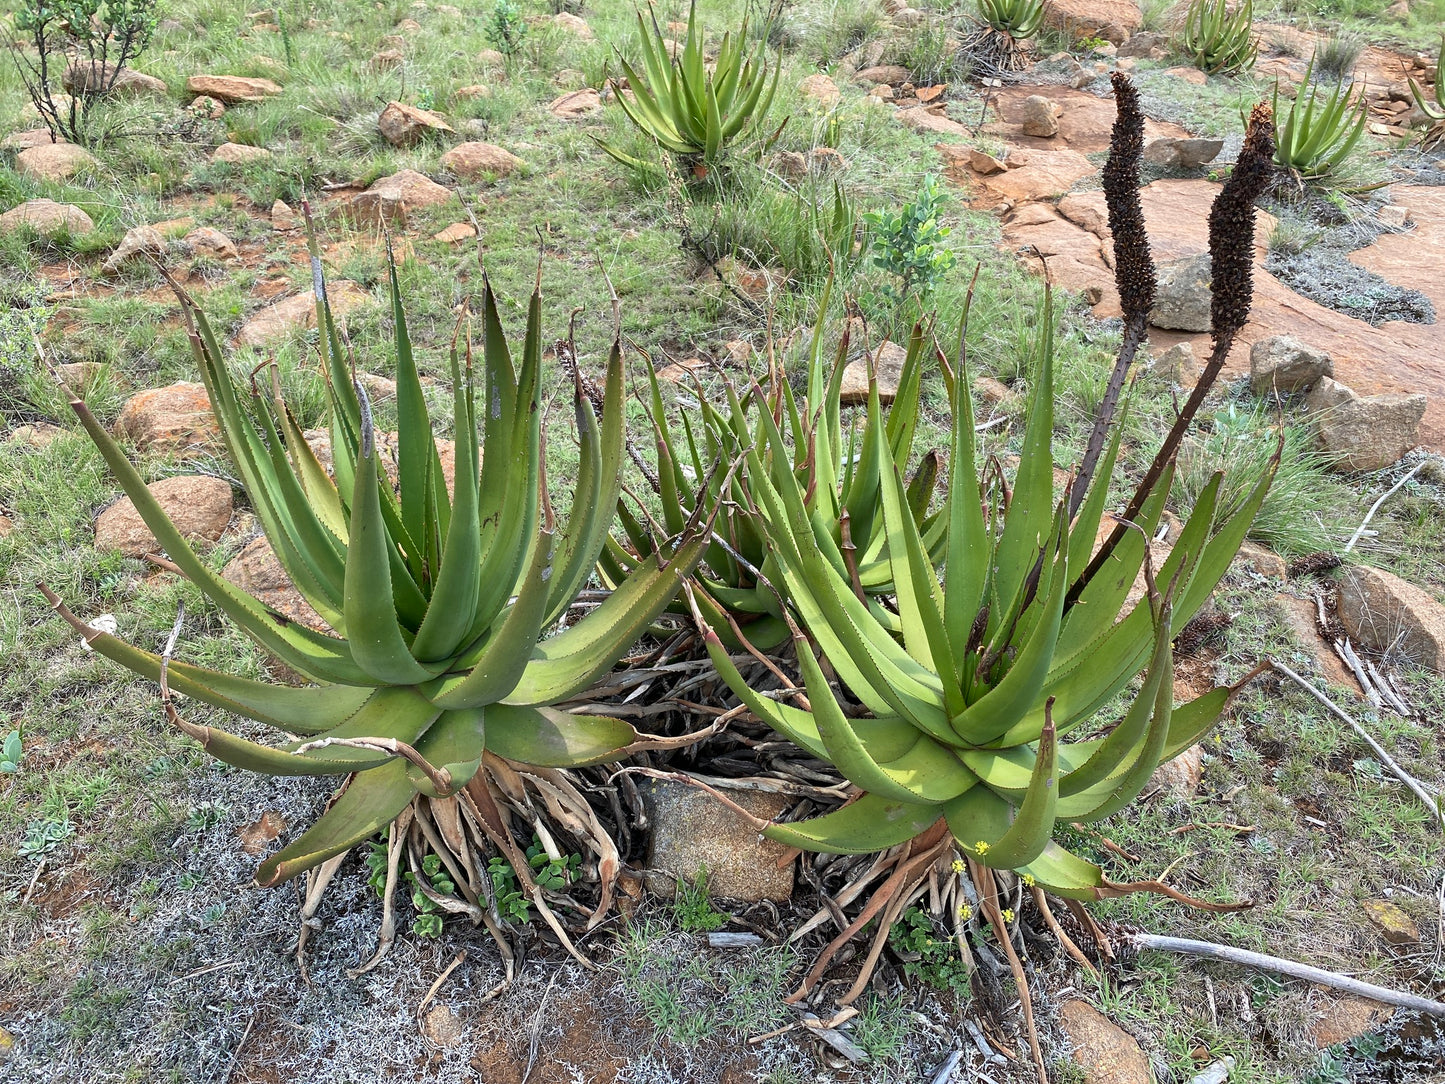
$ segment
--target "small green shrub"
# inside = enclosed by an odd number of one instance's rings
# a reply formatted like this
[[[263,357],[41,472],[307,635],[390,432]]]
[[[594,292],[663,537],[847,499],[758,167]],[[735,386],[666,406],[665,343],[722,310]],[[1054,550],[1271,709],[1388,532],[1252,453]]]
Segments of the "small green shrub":
[[[1191,0],[1178,41],[1180,50],[1194,66],[1210,74],[1237,74],[1251,69],[1258,54],[1258,44],[1253,35],[1253,0],[1245,0],[1233,13],[1229,9],[1229,0]]]
[[[889,942],[905,961],[903,967],[905,975],[939,990],[953,993],[961,997],[970,996],[970,970],[951,936],[940,931],[934,919],[925,908],[916,906],[904,912],[889,934]]]
[[[706,868],[701,868],[693,882],[679,877],[673,905],[673,916],[682,930],[691,933],[705,933],[715,931],[725,924],[729,916],[714,909],[708,893],[708,876]]]
[[[422,937],[434,938],[440,936],[444,914],[441,908],[426,892],[426,887],[443,896],[449,896],[455,893],[457,887],[443,867],[442,860],[436,854],[428,854],[423,859],[420,873],[408,871],[405,875],[406,880],[413,886],[412,901],[416,914],[411,927],[413,934]]]
[[[883,210],[864,213],[864,219],[872,233],[872,261],[874,266],[897,277],[899,285],[887,284],[882,291],[891,301],[900,302],[915,296],[925,305],[945,274],[955,266],[958,257],[942,244],[952,230],[939,224],[938,218],[944,198],[936,175],[925,175],[917,197],[896,213]]]
[[[483,32],[487,39],[496,50],[509,58],[515,56],[520,50],[527,33],[527,25],[522,16],[519,5],[513,0],[498,0],[484,23]]]
[[[147,47],[156,27],[156,0],[19,0],[13,15],[14,30],[22,35],[26,48],[21,48],[11,36],[11,58],[30,98],[51,133],[78,143],[90,141],[89,122],[93,102],[113,90],[126,66]],[[71,90],[69,97],[59,91],[57,81]]]

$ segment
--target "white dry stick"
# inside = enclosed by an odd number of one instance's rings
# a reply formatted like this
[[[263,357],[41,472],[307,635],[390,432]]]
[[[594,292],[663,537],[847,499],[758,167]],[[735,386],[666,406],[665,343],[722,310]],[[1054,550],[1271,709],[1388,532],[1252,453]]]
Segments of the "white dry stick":
[[[1199,940],[1136,933],[1128,935],[1129,942],[1139,948],[1193,955],[1270,971],[1303,981],[1319,984],[1382,1003],[1428,1015],[1445,1018],[1445,1003],[1379,986],[1320,968],[1256,952]]]
[[[1423,459],[1405,475],[1375,501],[1346,545],[1343,552],[1349,553],[1363,534],[1368,524],[1385,501],[1396,492],[1420,470],[1429,460]]]
[[[1445,827],[1445,812],[1442,808],[1441,796],[1431,794],[1421,782],[1401,767],[1376,739],[1365,730],[1362,725],[1335,703],[1330,698],[1288,667],[1274,659],[1268,659],[1268,664],[1271,668],[1289,678],[1315,698],[1333,714],[1352,728],[1391,772],[1420,798],[1436,819]]]

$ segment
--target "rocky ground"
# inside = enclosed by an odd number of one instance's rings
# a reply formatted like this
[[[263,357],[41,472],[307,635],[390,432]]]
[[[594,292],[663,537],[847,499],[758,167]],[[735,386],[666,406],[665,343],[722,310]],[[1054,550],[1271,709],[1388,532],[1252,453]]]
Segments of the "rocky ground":
[[[737,207],[689,203],[679,185],[631,180],[592,140],[633,140],[607,79],[637,39],[629,4],[591,0],[578,15],[527,3],[528,45],[509,60],[483,32],[492,3],[350,5],[258,10],[180,0],[163,8],[155,42],[99,107],[92,146],[50,141],[8,66],[0,81],[0,558],[1,736],[19,729],[25,754],[0,788],[0,1078],[27,1081],[363,1081],[1012,1081],[1032,1078],[1013,1006],[969,997],[947,952],[897,941],[856,1017],[808,1020],[782,1001],[823,941],[782,942],[818,905],[815,874],[770,862],[722,811],[685,794],[657,794],[651,865],[691,877],[705,864],[715,899],[670,901],[644,889],[643,853],[625,907],[584,945],[599,967],[585,971],[534,929],[518,982],[494,998],[503,965],[490,941],[456,918],[435,939],[404,932],[387,961],[363,974],[382,915],[358,857],[323,898],[298,961],[300,891],[247,888],[257,858],[317,812],[328,788],[221,769],[164,726],[152,691],[86,652],[32,589],[43,578],[85,615],[158,645],[185,601],[190,659],[286,679],[174,575],[34,358],[34,333],[66,382],[132,445],[160,502],[226,576],[300,622],[319,621],[286,581],[235,484],[156,258],[195,295],[244,366],[275,356],[289,397],[324,461],[303,201],[307,202],[357,364],[386,425],[395,425],[385,253],[394,250],[422,368],[445,416],[445,357],[458,305],[475,287],[478,228],[492,279],[519,300],[540,263],[554,338],[577,307],[583,368],[597,370],[612,316],[599,262],[620,294],[634,372],[747,371],[768,333],[812,322],[823,279],[765,229],[738,229],[772,191],[845,191],[859,210],[900,207],[930,171],[950,181],[948,246],[961,261],[933,301],[953,326],[975,261],[981,264],[970,344],[987,450],[1017,453],[1041,270],[1059,291],[1061,455],[1080,446],[1120,334],[1100,174],[1114,113],[1107,73],[1130,71],[1149,111],[1143,204],[1162,281],[1123,470],[1136,473],[1207,353],[1206,213],[1239,144],[1241,105],[1296,88],[1313,47],[1336,30],[1371,38],[1354,65],[1371,126],[1356,163],[1369,191],[1272,195],[1256,233],[1256,306],[1201,430],[1180,459],[1179,514],[1213,468],[1231,467],[1237,493],[1285,433],[1286,469],[1207,621],[1176,646],[1184,686],[1236,679],[1271,654],[1325,688],[1431,790],[1445,786],[1445,330],[1445,147],[1421,151],[1405,79],[1428,80],[1442,4],[1260,13],[1261,58],[1250,76],[1206,76],[1174,54],[1169,13],[1123,0],[1049,0],[1049,24],[1014,77],[986,80],[960,62],[958,5],[805,1],[781,6],[777,145],[737,172],[754,186]],[[1437,998],[1445,994],[1445,874],[1440,827],[1341,721],[1296,687],[1270,678],[1248,688],[1216,736],[1163,769],[1138,805],[1072,842],[1122,881],[1164,875],[1189,894],[1256,901],[1251,911],[1211,916],[1139,896],[1099,906],[1106,921],[1270,951]],[[1438,1025],[1316,988],[1146,952],[1094,981],[1043,940],[1029,949],[1040,1029],[1055,1081],[1438,1081],[1445,1048]],[[759,5],[721,0],[699,12],[713,41]],[[569,433],[553,411],[550,473],[564,483],[575,468]],[[942,379],[925,380],[925,437],[944,432]],[[864,261],[848,272],[847,293],[876,296],[884,277]]]

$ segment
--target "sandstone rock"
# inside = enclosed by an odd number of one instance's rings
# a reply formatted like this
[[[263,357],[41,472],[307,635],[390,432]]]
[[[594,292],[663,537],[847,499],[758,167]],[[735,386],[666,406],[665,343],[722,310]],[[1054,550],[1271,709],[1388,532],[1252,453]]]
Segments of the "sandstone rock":
[[[1375,1001],[1347,994],[1325,1005],[1309,1028],[1310,1037],[1317,1048],[1322,1049],[1347,1042],[1383,1027],[1394,1016],[1394,1009]]]
[[[57,136],[53,138],[48,128],[38,128],[27,130],[21,130],[10,133],[0,143],[0,147],[6,150],[21,151],[34,147],[68,142],[63,136]]]
[[[907,353],[905,348],[895,342],[885,342],[872,356],[878,386],[880,401],[885,404],[890,403],[896,396],[902,369]],[[868,359],[860,358],[848,364],[845,368],[840,387],[840,402],[846,405],[862,405],[867,403],[869,394]]]
[[[564,31],[573,35],[581,40],[588,41],[593,40],[595,36],[591,27],[584,19],[574,14],[563,12],[555,15],[552,20],[553,24]]]
[[[139,449],[183,453],[203,446],[220,443],[220,432],[213,416],[206,391],[202,383],[178,382],[169,386],[139,392],[122,406],[115,428],[116,434],[130,439]]]
[[[188,246],[193,254],[224,261],[238,259],[238,253],[235,243],[224,233],[212,227],[198,227],[185,235],[182,242]]]
[[[1158,266],[1159,280],[1155,304],[1150,316],[1150,323],[1155,327],[1195,332],[1208,331],[1210,327],[1211,289],[1211,259],[1208,253],[1202,253]]]
[[[164,237],[154,226],[142,225],[128,230],[115,250],[102,265],[102,271],[113,274],[126,262],[138,256],[161,256],[165,254],[166,244]]]
[[[1151,141],[1143,152],[1145,160],[1165,168],[1174,169],[1197,169],[1211,161],[1218,155],[1223,146],[1223,140],[1163,137]]]
[[[825,74],[815,73],[804,78],[798,85],[798,91],[801,97],[814,101],[825,108],[835,105],[841,98],[841,92],[832,79]]]
[[[317,631],[331,631],[326,623],[297,590],[265,537],[261,536],[248,543],[223,569],[222,578],[252,595],[278,613],[292,621]]]
[[[283,200],[275,200],[270,211],[271,224],[274,231],[281,232],[293,231],[301,228],[302,221],[289,206]]]
[[[218,541],[231,520],[233,505],[231,486],[224,480],[206,476],[180,476],[160,480],[147,487],[187,541]],[[98,549],[118,551],[128,556],[139,557],[160,551],[159,543],[141,518],[129,498],[122,498],[101,512],[95,523],[95,544]]]
[[[477,230],[469,223],[458,222],[450,225],[433,235],[432,240],[448,244],[456,244],[474,238]]]
[[[437,1003],[424,1014],[421,1023],[422,1032],[432,1042],[441,1047],[452,1047],[460,1043],[465,1032],[461,1019],[449,1006],[443,1003]]]
[[[424,175],[413,170],[405,169],[395,174],[377,180],[365,191],[353,197],[350,206],[352,215],[362,221],[405,221],[408,215],[417,210],[446,203],[454,197],[451,190],[432,181]]]
[[[1409,208],[1396,204],[1391,204],[1381,207],[1377,212],[1377,219],[1381,225],[1391,229],[1403,230],[1413,223],[1413,217]]]
[[[97,160],[85,149],[69,143],[44,143],[21,151],[16,158],[15,168],[20,175],[47,181],[65,180],[82,168],[98,165]]]
[[[1172,68],[1166,70],[1165,74],[1179,79],[1192,85],[1202,86],[1207,84],[1208,80],[1207,75],[1197,68],[1189,66],[1181,66]]]
[[[776,152],[772,157],[771,164],[773,170],[783,177],[796,180],[807,176],[808,170],[807,159],[799,152],[785,150]]]
[[[79,394],[92,385],[105,366],[98,362],[79,362],[56,365],[56,372],[63,384],[71,390]]]
[[[420,23],[413,19],[406,18],[399,21],[395,26],[395,30],[400,34],[414,34],[420,32],[422,28]]]
[[[452,96],[460,100],[472,100],[490,98],[494,95],[491,87],[483,84],[471,84],[457,89]]]
[[[1019,396],[1012,388],[992,377],[986,376],[978,376],[973,379],[971,386],[973,391],[981,401],[991,406],[1006,406],[1018,400]]]
[[[1077,999],[1064,1002],[1058,1009],[1059,1023],[1073,1047],[1073,1059],[1082,1071],[1086,1084],[1148,1084],[1153,1078],[1149,1063],[1135,1039],[1087,1003]]]
[[[1003,161],[990,154],[976,148],[971,148],[968,153],[968,160],[969,168],[982,175],[989,175],[1004,172],[1007,167]]]
[[[876,84],[867,93],[867,98],[883,101],[892,101],[896,96],[895,92],[892,87],[887,84]]]
[[[827,147],[820,147],[809,150],[805,157],[805,162],[808,173],[826,176],[844,171],[848,165],[847,160],[835,149]]]
[[[10,536],[14,533],[15,526],[13,521],[8,515],[0,514],[0,539],[6,538]],[[3,1059],[5,1051],[3,1035],[0,1035],[0,1059]]]
[[[440,165],[461,178],[473,179],[488,175],[506,177],[523,164],[523,160],[495,144],[483,142],[468,142],[457,145],[441,156]]]
[[[263,309],[245,323],[236,337],[240,346],[262,346],[315,325],[315,299],[310,292],[286,298]],[[365,290],[355,283],[347,280],[327,282],[327,294],[334,317],[340,322],[344,321],[345,315],[370,298]]]
[[[912,75],[909,69],[900,65],[876,65],[856,72],[856,76],[860,81],[876,84],[884,84],[895,86],[911,81]]]
[[[1340,575],[1338,614],[1342,625],[1353,640],[1376,652],[1388,653],[1439,673],[1445,673],[1445,607],[1427,592],[1384,570],[1355,565]]]
[[[372,55],[368,62],[368,67],[375,71],[388,71],[400,67],[405,61],[404,53],[399,49],[382,49]]]
[[[553,85],[563,90],[577,90],[586,87],[587,81],[585,73],[576,69],[564,69],[556,73],[552,80]]]
[[[1042,95],[1031,95],[1024,102],[1022,127],[1025,134],[1038,137],[1052,137],[1058,133],[1057,109],[1052,101]]]
[[[506,58],[502,53],[494,49],[482,49],[475,58],[479,65],[490,69],[505,68]]]
[[[269,79],[219,75],[202,75],[190,76],[185,87],[191,94],[208,96],[229,105],[260,102],[283,93],[281,86]]]
[[[448,123],[433,113],[393,100],[386,105],[378,118],[378,129],[387,142],[396,147],[411,147],[429,134],[454,131]]]
[[[1186,374],[1192,377],[1198,370],[1198,362],[1195,356],[1192,343],[1186,341],[1173,345],[1152,362],[1152,370],[1159,378],[1176,385],[1183,384]]]
[[[209,159],[213,163],[223,163],[233,165],[241,165],[271,158],[271,151],[265,148],[228,142],[218,146]]]
[[[1288,566],[1284,558],[1263,546],[1247,541],[1240,545],[1234,563],[1246,565],[1256,573],[1270,579],[1283,580],[1288,579]]]
[[[114,64],[99,65],[84,61],[77,61],[66,68],[62,76],[62,83],[67,91],[107,92],[119,96],[141,97],[146,96],[164,98],[169,92],[164,80],[127,68],[123,69],[116,76]]]
[[[1153,773],[1150,780],[1152,784],[1182,797],[1189,797],[1196,793],[1201,783],[1204,753],[1201,745],[1196,744],[1185,750],[1172,760],[1160,764]]]
[[[1127,41],[1118,47],[1117,56],[1123,58],[1144,58],[1157,59],[1154,54],[1156,49],[1162,53],[1167,48],[1168,40],[1165,34],[1148,32],[1132,33]]]
[[[41,198],[25,202],[0,215],[0,233],[9,233],[26,226],[42,235],[52,238],[67,232],[73,236],[82,236],[94,230],[94,223],[82,208]]]
[[[1257,395],[1264,395],[1274,391],[1285,393],[1304,390],[1310,387],[1321,377],[1333,376],[1333,362],[1329,354],[1314,349],[1288,335],[1276,335],[1257,341],[1250,350],[1250,376],[1251,390]]]
[[[968,127],[947,117],[919,108],[898,109],[894,115],[898,121],[906,126],[915,130],[945,135],[967,137],[973,135]]]
[[[594,88],[586,88],[564,94],[553,100],[548,107],[549,112],[562,119],[574,119],[599,112],[602,107],[600,94]]]
[[[923,25],[927,20],[925,13],[917,9],[911,8],[903,8],[892,16],[894,25],[903,28],[915,28]]]
[[[1075,38],[1099,38],[1117,45],[1126,42],[1133,33],[1141,28],[1143,17],[1139,6],[1130,0],[1044,0],[1044,25],[1070,34]]]
[[[649,869],[664,875],[648,879],[662,890],[674,885],[673,877],[693,880],[706,867],[709,893],[718,897],[750,901],[769,900],[780,902],[790,899],[794,877],[794,863],[778,864],[788,854],[784,846],[762,838],[752,826],[710,796],[693,787],[659,779],[645,784],[653,809],[653,828],[650,842]],[[765,820],[777,817],[788,807],[788,800],[782,796],[758,791],[720,789],[750,813]]]
[[[1395,463],[1416,444],[1419,427],[1428,404],[1424,394],[1388,394],[1361,396],[1329,377],[1320,377],[1306,397],[1305,406],[1316,419],[1320,443],[1324,450],[1336,456],[1335,467],[1345,471],[1374,471]]]
[[[1361,907],[1368,919],[1379,931],[1386,942],[1397,947],[1411,947],[1418,946],[1420,942],[1420,932],[1410,917],[1397,905],[1387,900],[1379,899],[1364,900]]]

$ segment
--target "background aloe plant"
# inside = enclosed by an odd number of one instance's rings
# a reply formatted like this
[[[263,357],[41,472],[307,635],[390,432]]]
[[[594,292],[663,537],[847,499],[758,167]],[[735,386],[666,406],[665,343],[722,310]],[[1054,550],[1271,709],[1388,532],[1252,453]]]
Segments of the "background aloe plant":
[[[1253,65],[1258,53],[1258,43],[1253,34],[1253,0],[1245,0],[1232,10],[1229,0],[1190,0],[1179,38],[1179,48],[1193,65],[1210,74],[1235,74],[1249,70]]]
[[[631,724],[599,714],[577,714],[555,708],[609,668],[672,597],[702,547],[690,539],[665,554],[659,542],[598,608],[548,640],[537,638],[566,611],[595,566],[620,489],[624,399],[620,347],[612,342],[600,412],[577,390],[574,401],[581,456],[567,526],[556,528],[543,470],[539,402],[542,356],[540,281],[530,300],[520,365],[515,364],[489,282],[483,289],[481,372],[475,371],[469,340],[450,357],[456,427],[455,494],[448,492],[409,338],[394,267],[389,280],[397,365],[399,492],[384,479],[368,397],[347,368],[313,241],[313,268],[336,478],[322,468],[273,384],[271,392],[237,387],[200,307],[177,288],[195,355],[230,455],[263,530],[297,588],[335,634],[301,628],[215,574],[180,536],[121,449],[77,397],[71,405],[144,520],[176,565],[241,629],[315,684],[304,688],[278,687],[172,661],[165,665],[169,688],[302,738],[276,748],[171,717],[218,759],[263,773],[346,776],[348,780],[316,825],[262,864],[255,878],[264,886],[292,877],[378,833],[420,794],[444,798],[461,790],[477,772],[485,752],[538,766],[573,766],[608,761],[639,740]],[[163,658],[86,626],[47,590],[47,597],[98,652],[150,679],[162,678]]]
[[[689,518],[705,517],[714,525],[701,564],[691,579],[697,604],[734,647],[733,625],[741,626],[752,645],[770,650],[789,636],[774,582],[779,570],[765,534],[759,530],[751,495],[738,474],[727,467],[750,462],[749,450],[762,446],[767,462],[798,480],[811,522],[843,555],[854,590],[873,596],[893,592],[893,570],[886,557],[883,520],[877,503],[885,470],[906,471],[912,456],[927,335],[920,325],[913,329],[900,372],[896,400],[886,420],[872,413],[850,430],[844,427],[840,392],[852,338],[846,328],[834,353],[827,350],[824,320],[829,292],[825,290],[819,316],[805,350],[807,375],[804,398],[796,398],[782,363],[774,359],[763,391],[741,398],[732,383],[724,380],[725,410],[713,405],[701,387],[680,414],[681,435],[669,424],[658,381],[652,372],[649,410],[657,446],[657,483],[664,526],[669,532],[681,529]],[[610,540],[601,561],[604,579],[616,583],[635,567],[639,555],[652,556],[652,535],[623,502],[618,507],[624,538]],[[908,508],[931,553],[941,555],[942,518],[926,511],[937,478],[938,455],[928,453],[907,485]],[[788,431],[788,446],[766,442],[770,424]]]
[[[1367,103],[1362,94],[1355,93],[1355,84],[1336,83],[1327,90],[1312,81],[1313,61],[1307,68],[1299,90],[1284,112],[1280,113],[1278,85],[1274,93],[1276,163],[1303,181],[1325,181],[1340,171],[1364,136],[1367,122]]]
[[[695,1],[690,6],[686,40],[679,47],[664,35],[651,9],[647,21],[639,10],[637,20],[642,61],[640,71],[624,58],[618,58],[632,98],[619,87],[617,100],[633,124],[664,151],[703,163],[713,163],[730,142],[752,131],[768,114],[776,88],[780,65],[769,65],[765,54],[766,34],[750,49],[746,22],[736,34],[725,33],[710,71],[705,58]],[[600,140],[599,145],[617,161],[644,173],[652,169],[651,165]]]
[[[1435,146],[1445,141],[1445,37],[1442,37],[1441,45],[1437,55],[1434,76],[1433,94],[1429,96],[1416,80],[1410,79],[1409,84],[1412,95],[1418,106],[1433,123],[1421,138],[1421,144],[1426,147]]]

